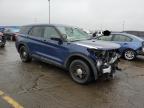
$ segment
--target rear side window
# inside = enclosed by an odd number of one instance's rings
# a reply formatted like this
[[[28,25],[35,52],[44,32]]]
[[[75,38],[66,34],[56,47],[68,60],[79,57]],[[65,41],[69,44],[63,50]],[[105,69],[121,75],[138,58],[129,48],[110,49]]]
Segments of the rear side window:
[[[98,40],[111,41],[112,37],[112,35],[108,36],[102,36],[98,38]]]
[[[33,27],[29,33],[29,35],[37,37],[43,37],[44,35],[44,27]]]
[[[113,40],[113,41],[126,42],[131,42],[133,40],[127,36],[121,35],[114,35]]]
[[[29,31],[31,27],[29,26],[24,26],[20,28],[20,34],[28,34]]]

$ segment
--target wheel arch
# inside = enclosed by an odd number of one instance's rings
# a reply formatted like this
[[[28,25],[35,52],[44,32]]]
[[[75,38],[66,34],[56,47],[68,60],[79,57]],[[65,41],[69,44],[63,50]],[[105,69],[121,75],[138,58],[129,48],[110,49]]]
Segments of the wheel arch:
[[[86,64],[87,62],[91,70],[93,75],[94,75],[95,81],[98,77],[98,75],[96,67],[94,61],[90,59],[86,56],[81,54],[71,54],[73,55],[69,56],[65,62],[65,64],[64,64],[66,69],[68,69],[70,65],[70,64],[73,60],[80,59],[86,62]]]
[[[138,54],[139,53],[135,52],[137,51],[131,48],[128,48],[124,50],[122,56],[124,57],[122,58],[126,58],[125,59],[130,61],[135,59]],[[127,58],[125,55],[126,51],[133,51],[134,53],[134,57],[132,58]]]
[[[125,51],[130,50],[134,51],[135,53],[136,54],[137,54],[136,50],[135,50],[131,48],[125,48],[122,53],[124,56]]]
[[[21,42],[21,44],[20,42],[17,48],[19,53],[20,48],[23,46],[25,46],[28,50],[29,52],[29,50],[26,44]]]

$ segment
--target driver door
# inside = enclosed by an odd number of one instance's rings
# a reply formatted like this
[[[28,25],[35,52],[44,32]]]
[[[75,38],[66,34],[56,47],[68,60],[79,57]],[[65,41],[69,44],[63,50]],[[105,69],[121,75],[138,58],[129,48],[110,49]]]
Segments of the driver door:
[[[44,30],[44,34],[43,47],[43,51],[42,53],[43,55],[48,61],[53,62],[56,64],[60,65],[63,64],[64,58],[66,56],[67,52],[67,50],[65,46],[66,46],[64,42],[60,42],[61,38],[61,36],[55,27],[51,26],[46,26]]]

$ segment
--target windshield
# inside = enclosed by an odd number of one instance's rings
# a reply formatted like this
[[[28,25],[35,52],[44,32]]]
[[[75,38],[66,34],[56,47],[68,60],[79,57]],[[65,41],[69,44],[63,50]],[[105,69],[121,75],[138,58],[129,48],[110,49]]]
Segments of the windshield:
[[[67,40],[70,41],[75,41],[86,40],[90,39],[90,37],[87,33],[82,30],[78,28],[70,27],[66,27],[60,26],[56,28],[62,33],[62,34],[67,35]]]

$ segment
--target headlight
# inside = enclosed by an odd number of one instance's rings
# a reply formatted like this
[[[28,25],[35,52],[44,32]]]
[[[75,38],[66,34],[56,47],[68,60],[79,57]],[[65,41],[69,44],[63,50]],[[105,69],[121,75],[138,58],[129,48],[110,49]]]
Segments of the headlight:
[[[103,58],[106,54],[106,51],[104,50],[95,50],[94,53],[95,51],[95,56],[99,58]]]
[[[92,49],[88,49],[89,52],[93,54],[98,58],[102,58],[106,55],[106,51],[104,50]]]
[[[144,42],[142,42],[142,52],[144,52]]]
[[[97,65],[96,63],[97,66],[97,68],[99,71],[103,63],[102,60],[97,60]]]
[[[97,67],[100,67],[102,64],[102,60],[97,60]]]

